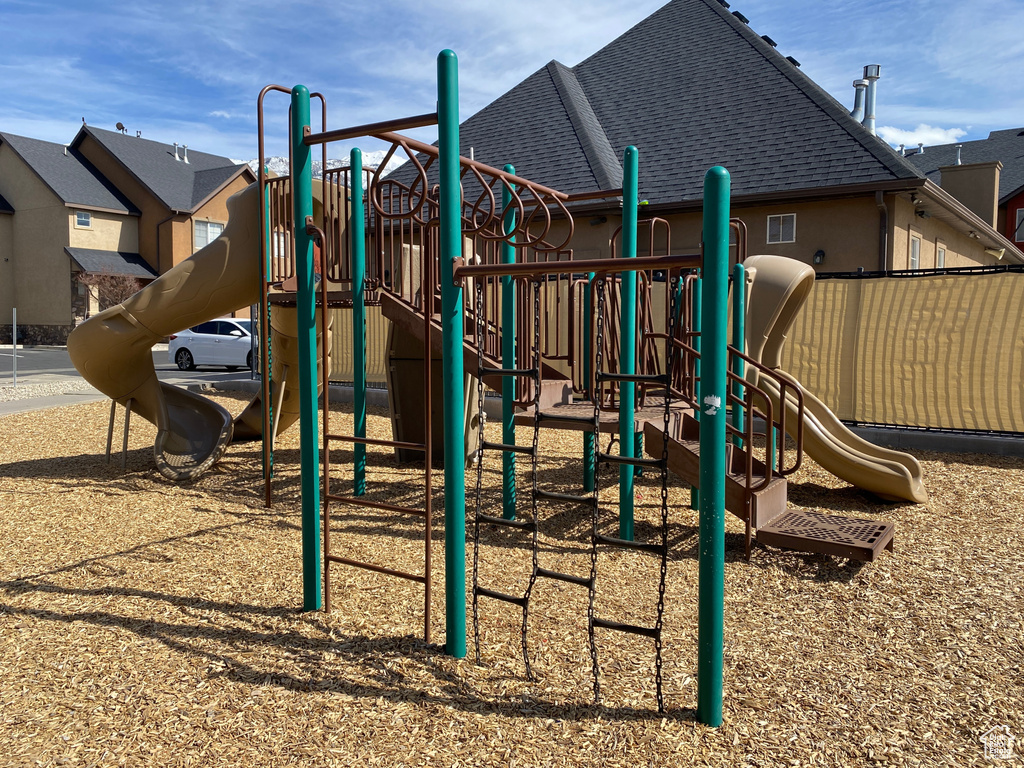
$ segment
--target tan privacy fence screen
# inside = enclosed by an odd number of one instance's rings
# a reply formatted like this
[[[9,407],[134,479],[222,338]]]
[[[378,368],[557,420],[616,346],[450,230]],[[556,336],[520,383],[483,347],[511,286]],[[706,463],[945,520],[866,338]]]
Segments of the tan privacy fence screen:
[[[349,308],[336,308],[331,310],[332,316],[332,336],[330,381],[349,382],[353,381],[353,310]],[[367,381],[371,383],[384,383],[386,379],[386,368],[388,321],[382,315],[380,306],[373,305],[366,307],[366,338],[367,350],[366,355]]]
[[[953,274],[919,277],[818,280],[790,335],[783,353],[783,367],[845,420],[917,427],[1024,432],[1024,273],[1003,272],[986,274]]]

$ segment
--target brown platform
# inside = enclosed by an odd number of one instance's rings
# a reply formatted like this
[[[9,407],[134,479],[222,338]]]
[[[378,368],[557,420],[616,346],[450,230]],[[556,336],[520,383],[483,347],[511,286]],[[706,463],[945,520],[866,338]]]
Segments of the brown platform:
[[[893,551],[894,525],[890,523],[805,511],[789,510],[770,524],[757,530],[757,539],[760,543],[787,549],[826,554],[862,561],[874,561],[883,549]]]
[[[583,424],[576,420],[580,418],[593,418],[593,404],[588,401],[542,407],[542,410],[547,417],[541,425],[545,428],[587,432],[592,431],[589,424]],[[661,433],[664,422],[664,400],[659,397],[647,397],[647,407],[635,410],[634,419],[634,432],[644,432],[647,425],[652,425]],[[670,406],[670,435],[677,435],[681,433],[683,416],[692,410],[680,403]],[[619,430],[619,420],[617,411],[601,411],[599,415],[600,432],[618,434]],[[533,409],[516,414],[515,424],[532,426],[535,417]],[[556,419],[559,414],[573,420],[560,422]]]

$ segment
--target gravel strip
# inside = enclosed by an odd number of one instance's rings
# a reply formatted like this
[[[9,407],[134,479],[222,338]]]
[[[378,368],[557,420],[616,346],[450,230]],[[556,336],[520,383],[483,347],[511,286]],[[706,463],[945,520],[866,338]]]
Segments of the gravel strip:
[[[523,676],[518,607],[481,600],[481,661],[454,659],[422,641],[422,588],[417,584],[338,566],[332,568],[333,611],[302,613],[298,429],[285,434],[277,444],[275,506],[263,507],[259,443],[233,445],[216,469],[192,484],[173,484],[155,472],[151,449],[156,428],[133,419],[126,474],[103,460],[108,407],[94,403],[0,418],[0,719],[5,765],[329,766],[941,766],[987,765],[981,736],[997,725],[1024,739],[1024,666],[1021,574],[1024,570],[1024,459],[920,453],[931,498],[927,505],[881,505],[807,461],[791,482],[790,506],[895,521],[897,549],[870,565],[754,547],[752,562],[743,561],[742,524],[727,518],[724,724],[715,730],[696,723],[697,521],[687,490],[673,483],[665,638],[665,715],[655,711],[653,650],[648,640],[604,631],[599,637],[602,700],[594,706],[586,628],[586,589],[547,580],[535,589],[529,640],[536,681]],[[333,552],[415,571],[422,569],[422,538],[416,520],[365,509],[338,509],[331,526]],[[652,622],[658,571],[643,553],[620,552],[599,558],[597,615],[633,624]],[[589,569],[587,516],[571,508],[544,506],[541,566],[576,573]],[[487,529],[480,555],[481,583],[501,590],[522,587],[531,561],[520,533]],[[383,449],[368,447],[368,498],[412,505],[421,497],[422,470],[399,466]],[[569,491],[580,484],[580,438],[573,433],[544,432],[540,487]],[[435,488],[433,633],[443,643],[443,494]],[[648,536],[657,517],[660,488],[648,472],[638,482],[637,535]],[[484,463],[485,508],[495,508],[501,460],[489,454]],[[350,494],[349,450],[334,450],[334,492]],[[391,433],[385,412],[371,412],[369,437]],[[527,462],[519,459],[523,515],[529,516]],[[331,432],[350,432],[351,415],[339,405]],[[600,477],[606,501],[615,498],[612,473]],[[475,472],[467,472],[467,500],[474,499]],[[242,398],[219,397],[234,413]]]
[[[60,381],[41,383],[19,383],[17,387],[10,384],[0,387],[0,402],[7,402],[66,394],[92,389],[90,384],[82,379],[67,378]]]

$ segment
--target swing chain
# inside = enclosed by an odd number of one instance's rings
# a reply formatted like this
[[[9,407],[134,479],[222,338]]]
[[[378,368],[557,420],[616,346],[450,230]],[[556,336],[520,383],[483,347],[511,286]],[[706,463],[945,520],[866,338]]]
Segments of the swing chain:
[[[588,634],[593,676],[594,698],[595,704],[600,703],[600,671],[597,652],[595,629],[595,606],[597,575],[597,551],[599,528],[600,473],[595,472],[592,510],[590,587],[588,609]],[[597,380],[604,361],[603,346],[605,294],[605,278],[601,275],[594,286],[597,296],[594,377],[594,418],[593,427],[595,440],[599,445],[600,425],[600,408],[599,401],[601,388]]]

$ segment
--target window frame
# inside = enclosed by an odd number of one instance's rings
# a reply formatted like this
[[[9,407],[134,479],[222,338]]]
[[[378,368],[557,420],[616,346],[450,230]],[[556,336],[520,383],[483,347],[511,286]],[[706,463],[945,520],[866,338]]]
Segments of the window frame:
[[[1016,209],[1016,224],[1014,232],[1014,242],[1024,242],[1024,207]]]
[[[908,268],[912,270],[920,270],[920,263],[922,239],[920,235],[912,232],[909,235],[908,260]]]
[[[193,219],[193,252],[197,251],[216,240],[223,232],[225,227],[225,223],[210,219]],[[199,244],[198,239],[198,230],[201,224],[205,229],[206,242]],[[210,227],[220,227],[215,236],[210,237]]]
[[[92,221],[93,222],[91,211],[75,210],[75,220],[74,227],[77,229],[93,229]],[[85,217],[85,223],[81,222],[82,217]]]
[[[939,269],[945,268],[945,259],[947,250],[945,244],[940,241],[936,241],[936,268]]]
[[[766,229],[766,244],[773,245],[778,244],[797,243],[797,228],[796,213],[786,213],[784,214],[772,214],[767,216]],[[792,239],[782,239],[784,236],[785,220],[788,216],[792,222]],[[779,240],[772,240],[772,219],[779,219]]]

